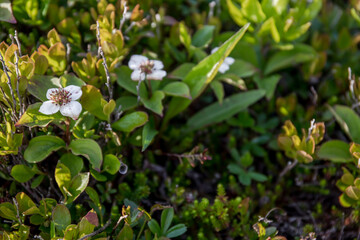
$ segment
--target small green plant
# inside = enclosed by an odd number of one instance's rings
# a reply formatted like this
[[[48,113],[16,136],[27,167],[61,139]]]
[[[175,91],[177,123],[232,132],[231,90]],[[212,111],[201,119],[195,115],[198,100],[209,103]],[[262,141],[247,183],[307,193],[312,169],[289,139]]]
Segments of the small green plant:
[[[174,238],[179,236],[185,233],[187,229],[185,225],[183,224],[178,224],[174,226],[170,227],[174,216],[174,209],[172,208],[167,208],[162,211],[161,218],[161,225],[159,225],[157,221],[153,219],[148,222],[148,225],[151,231],[155,236],[154,240],[155,239],[163,239]]]
[[[230,150],[231,156],[232,154],[233,159],[235,159],[236,163],[232,163],[227,166],[228,170],[232,173],[237,175],[239,180],[243,185],[248,186],[250,185],[252,180],[258,181],[259,182],[263,182],[267,180],[267,177],[263,174],[256,172],[253,167],[250,166],[252,165],[254,160],[252,156],[249,152],[247,152],[242,156],[240,158],[238,151],[234,148]]]

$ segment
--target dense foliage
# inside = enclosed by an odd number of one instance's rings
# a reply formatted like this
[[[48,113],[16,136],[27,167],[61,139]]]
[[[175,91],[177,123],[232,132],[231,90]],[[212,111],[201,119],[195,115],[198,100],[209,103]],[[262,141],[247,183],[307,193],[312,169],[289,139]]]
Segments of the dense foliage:
[[[360,239],[360,80],[359,53],[360,1],[302,0],[201,0],[197,1],[163,0],[143,1],[119,0],[0,0],[0,194],[0,239],[63,239],[67,240],[84,239],[252,239]]]

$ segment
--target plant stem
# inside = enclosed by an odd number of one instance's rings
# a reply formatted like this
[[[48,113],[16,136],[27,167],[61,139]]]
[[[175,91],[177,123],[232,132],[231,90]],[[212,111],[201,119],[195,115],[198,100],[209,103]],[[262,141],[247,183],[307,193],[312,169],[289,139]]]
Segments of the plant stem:
[[[65,121],[66,128],[65,137],[65,141],[67,144],[68,145],[69,145],[71,140],[70,127],[70,119],[68,116]]]
[[[143,231],[145,227],[145,225],[147,221],[145,219],[144,222],[137,236],[136,240],[139,240],[142,232],[143,232]]]
[[[150,79],[146,79],[148,84],[149,92],[149,100],[152,96],[152,88]]]

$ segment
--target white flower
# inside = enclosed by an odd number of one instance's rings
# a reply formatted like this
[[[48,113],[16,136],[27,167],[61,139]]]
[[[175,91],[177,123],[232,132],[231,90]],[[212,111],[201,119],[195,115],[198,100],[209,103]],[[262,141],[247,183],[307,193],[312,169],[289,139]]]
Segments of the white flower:
[[[78,118],[82,110],[82,105],[77,101],[81,97],[82,93],[81,88],[73,85],[70,85],[64,88],[52,88],[47,90],[46,97],[50,100],[43,102],[43,103],[38,111],[46,115],[50,115],[55,113],[59,111],[64,116],[70,117],[75,120]]]
[[[128,64],[130,69],[134,70],[131,75],[131,79],[135,81],[142,81],[146,79],[144,78],[151,80],[162,80],[162,78],[166,76],[166,71],[162,70],[164,66],[162,62],[158,60],[150,60],[146,57],[139,55],[132,55]]]
[[[220,66],[218,70],[220,73],[224,73],[229,70],[231,64],[232,65],[235,61],[235,59],[231,57],[226,57],[224,60],[224,61],[221,66]],[[212,49],[211,54],[212,54],[218,50],[219,49],[217,46],[216,48]]]

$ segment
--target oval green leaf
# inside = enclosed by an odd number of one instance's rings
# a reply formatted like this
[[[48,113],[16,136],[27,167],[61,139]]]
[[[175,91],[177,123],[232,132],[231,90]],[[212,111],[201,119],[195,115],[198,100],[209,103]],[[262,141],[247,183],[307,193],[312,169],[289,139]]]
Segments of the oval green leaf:
[[[54,151],[56,151],[64,147],[65,147],[65,143],[61,138],[54,136],[39,136],[34,138],[30,141],[29,145],[25,151],[24,156],[25,160],[29,162],[34,163],[42,161]]]
[[[321,145],[320,149],[317,153],[318,158],[329,160],[333,162],[341,162],[343,163],[352,161],[352,157],[349,151],[349,144],[345,142],[338,140],[331,140]]]
[[[147,113],[141,111],[137,111],[126,115],[120,119],[116,122],[112,124],[112,127],[117,130],[125,132],[131,132],[136,128],[142,126],[148,121],[148,117]]]
[[[100,169],[103,159],[102,155],[102,151],[100,147],[97,142],[91,139],[78,139],[72,141],[69,146],[73,154],[77,155],[81,155],[87,158],[92,165],[95,169]]]
[[[33,178],[35,174],[28,166],[24,165],[15,165],[11,170],[11,171],[10,175],[17,181],[21,183],[23,183],[28,181],[32,178]]]

